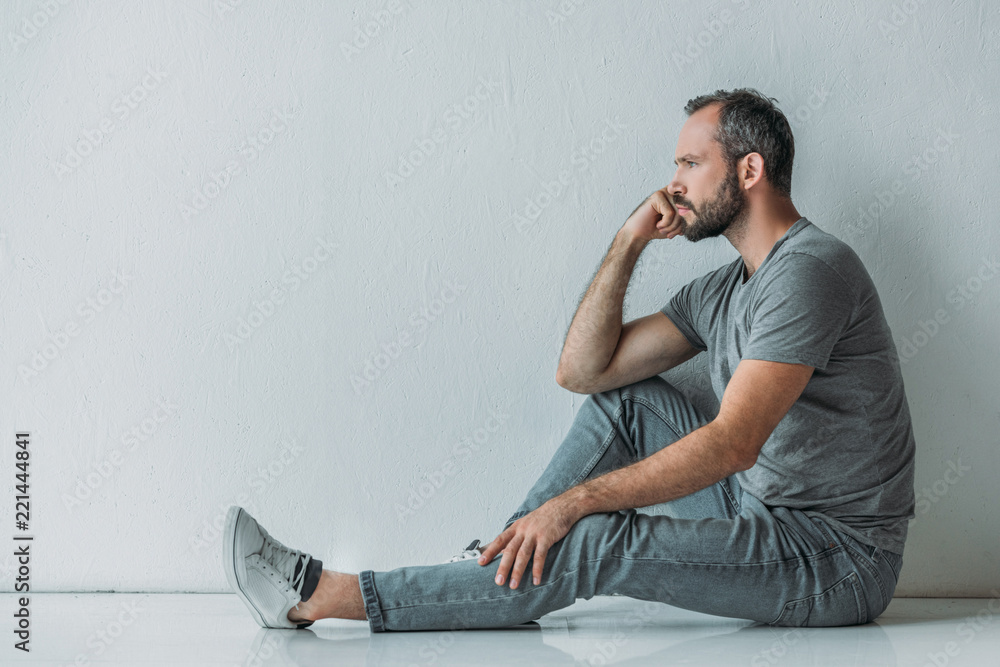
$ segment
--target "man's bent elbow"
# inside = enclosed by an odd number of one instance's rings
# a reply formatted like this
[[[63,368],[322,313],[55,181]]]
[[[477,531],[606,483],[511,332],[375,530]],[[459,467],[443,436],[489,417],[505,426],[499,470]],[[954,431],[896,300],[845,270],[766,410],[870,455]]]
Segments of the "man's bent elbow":
[[[761,447],[745,441],[743,435],[725,425],[716,418],[705,426],[711,429],[723,454],[721,458],[725,461],[724,465],[733,473],[746,471],[752,468],[757,462]]]
[[[556,371],[556,382],[562,387],[574,393],[586,394],[591,393],[586,386],[561,367]]]
[[[734,464],[735,472],[743,472],[751,469],[757,463],[758,454],[755,453],[746,452],[738,456]]]
[[[740,443],[741,446],[735,447],[733,452],[734,456],[732,464],[736,472],[743,472],[752,468],[757,462],[761,446],[754,446],[749,443]]]

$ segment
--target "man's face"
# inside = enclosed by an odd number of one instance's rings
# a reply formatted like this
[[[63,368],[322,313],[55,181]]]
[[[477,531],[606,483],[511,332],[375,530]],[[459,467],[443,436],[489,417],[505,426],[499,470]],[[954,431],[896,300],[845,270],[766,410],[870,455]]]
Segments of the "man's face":
[[[729,167],[724,161],[720,146],[714,139],[718,116],[718,105],[712,105],[696,112],[689,118],[680,134],[676,162],[678,166],[673,179],[668,186],[668,190],[685,224],[684,237],[693,242],[720,235],[748,214],[748,197],[740,187],[736,170]]]

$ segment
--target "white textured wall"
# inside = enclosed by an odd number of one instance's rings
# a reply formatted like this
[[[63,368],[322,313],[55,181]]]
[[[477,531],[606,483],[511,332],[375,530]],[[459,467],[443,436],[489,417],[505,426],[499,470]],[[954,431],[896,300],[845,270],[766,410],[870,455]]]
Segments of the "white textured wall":
[[[919,504],[899,593],[914,595],[987,595],[1000,581],[996,479],[1000,476],[997,336],[1000,277],[977,282],[981,267],[1000,258],[996,220],[998,14],[990,2],[729,2],[363,2],[36,2],[3,2],[0,84],[2,306],[2,540],[13,535],[14,432],[31,431],[33,582],[37,590],[226,591],[214,529],[230,502],[245,503],[282,540],[312,551],[330,567],[348,570],[439,562],[475,538],[492,539],[554,451],[583,399],[556,386],[554,374],[566,327],[615,232],[642,197],[667,183],[686,100],[714,89],[753,86],[778,99],[797,132],[794,200],[803,215],[856,248],[875,280],[906,362],[904,374],[917,434]],[[726,240],[656,242],[634,278],[625,309],[628,320],[658,310],[679,285],[736,257]],[[702,399],[697,360],[671,374]],[[398,511],[430,479],[440,483],[409,514]],[[0,557],[9,587],[13,556]]]

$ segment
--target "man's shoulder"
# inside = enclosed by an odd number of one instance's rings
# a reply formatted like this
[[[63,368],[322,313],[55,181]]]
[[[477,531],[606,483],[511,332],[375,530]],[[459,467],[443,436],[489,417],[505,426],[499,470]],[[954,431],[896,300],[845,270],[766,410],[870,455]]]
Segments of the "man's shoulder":
[[[734,260],[699,276],[682,285],[673,295],[661,311],[674,321],[680,313],[686,313],[689,318],[701,317],[708,313],[716,315],[726,301],[738,271],[742,270],[742,257],[738,257]]]
[[[775,265],[784,264],[787,271],[810,272],[821,271],[829,276],[836,275],[858,293],[871,286],[871,279],[864,264],[852,247],[840,239],[810,222],[781,247],[775,258]]]

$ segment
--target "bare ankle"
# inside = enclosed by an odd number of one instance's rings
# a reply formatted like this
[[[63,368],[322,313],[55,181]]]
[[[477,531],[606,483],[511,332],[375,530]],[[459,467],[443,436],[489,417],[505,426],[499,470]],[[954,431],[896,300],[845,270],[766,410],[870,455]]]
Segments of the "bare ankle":
[[[300,601],[297,605],[293,606],[289,611],[287,615],[289,621],[297,623],[310,622],[317,620],[315,607],[308,602]]]
[[[322,618],[320,604],[320,598],[329,584],[329,571],[322,570],[320,580],[316,588],[307,600],[300,600],[298,604],[292,607],[288,613],[288,619],[293,622],[300,622],[315,621]]]
[[[324,569],[321,574],[320,581],[316,589],[307,601],[299,603],[298,607],[289,611],[289,619],[294,622],[315,621],[327,618],[340,618],[360,620],[366,619],[359,583],[356,575]]]

